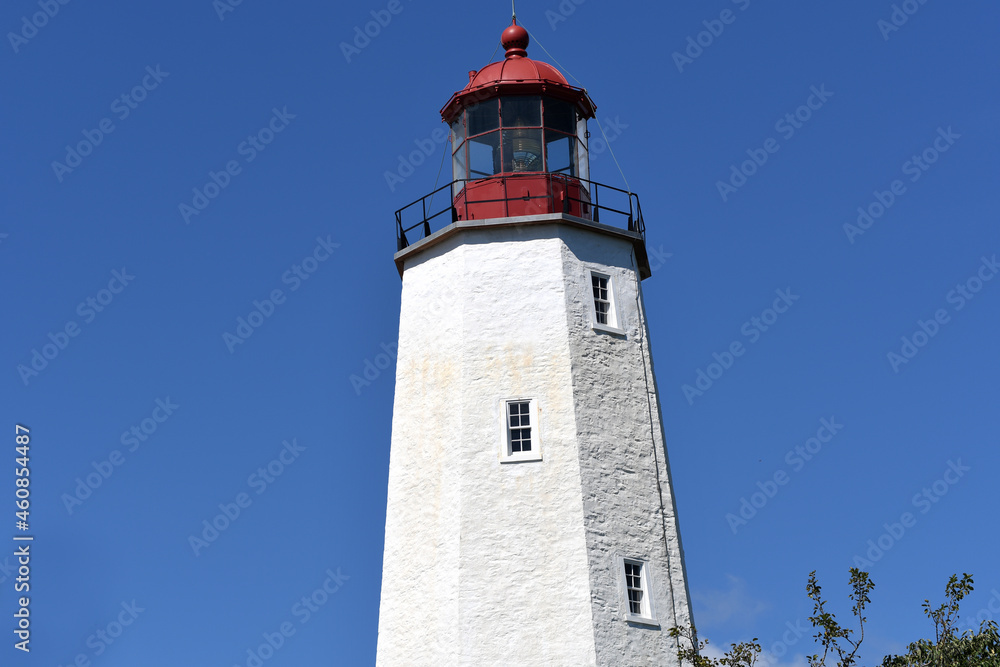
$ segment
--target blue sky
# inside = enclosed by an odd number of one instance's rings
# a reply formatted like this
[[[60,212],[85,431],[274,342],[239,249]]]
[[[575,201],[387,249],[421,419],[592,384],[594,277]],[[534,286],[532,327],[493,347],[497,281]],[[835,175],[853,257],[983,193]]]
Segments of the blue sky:
[[[3,106],[0,271],[5,303],[0,398],[13,460],[14,423],[31,428],[32,653],[15,652],[11,635],[0,649],[4,665],[244,665],[268,635],[277,648],[264,665],[361,665],[374,663],[400,285],[394,264],[394,211],[434,189],[442,152],[438,110],[488,59],[510,17],[504,2],[294,2],[182,0],[163,5],[12,0],[0,11]],[[746,0],[671,4],[554,0],[519,4],[519,20],[536,36],[528,55],[547,61],[537,40],[589,90],[629,184],[642,202],[654,275],[643,284],[696,621],[716,645],[756,636],[788,666],[813,649],[807,632],[806,578],[815,569],[834,610],[847,615],[847,570],[864,558],[876,584],[863,653],[868,663],[931,631],[919,604],[941,598],[948,575],[971,571],[978,582],[963,615],[1000,618],[996,520],[999,280],[997,31],[1000,9],[986,3],[903,2],[775,3]],[[0,609],[13,614],[13,461],[0,478],[9,525],[0,535]],[[593,179],[623,185],[609,152],[594,147]]]

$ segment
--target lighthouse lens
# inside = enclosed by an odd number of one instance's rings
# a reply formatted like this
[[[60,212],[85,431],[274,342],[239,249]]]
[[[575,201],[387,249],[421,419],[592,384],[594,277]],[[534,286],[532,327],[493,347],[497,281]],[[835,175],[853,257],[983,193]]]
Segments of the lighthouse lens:
[[[540,129],[503,130],[503,159],[505,172],[535,172],[544,171],[542,152],[542,133]]]

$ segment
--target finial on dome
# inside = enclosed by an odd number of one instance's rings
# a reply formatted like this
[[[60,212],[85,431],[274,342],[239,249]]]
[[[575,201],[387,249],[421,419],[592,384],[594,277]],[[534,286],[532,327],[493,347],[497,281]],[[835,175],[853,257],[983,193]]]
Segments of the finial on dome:
[[[501,43],[506,51],[506,59],[525,57],[527,56],[526,49],[529,43],[529,36],[526,29],[516,24],[516,18],[513,18],[511,26],[504,30],[501,36]]]

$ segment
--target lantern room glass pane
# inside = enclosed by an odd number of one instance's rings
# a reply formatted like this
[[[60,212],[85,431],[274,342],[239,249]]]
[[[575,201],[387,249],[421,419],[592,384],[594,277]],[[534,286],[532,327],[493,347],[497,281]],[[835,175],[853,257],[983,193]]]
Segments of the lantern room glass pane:
[[[585,180],[589,180],[588,138],[587,122],[587,118],[580,118],[577,122],[577,136],[576,147],[578,171],[577,177]]]
[[[466,146],[463,142],[453,154],[453,180],[464,179],[469,178],[467,167],[466,150]]]
[[[503,127],[541,127],[541,98],[536,96],[517,96],[501,98],[501,117]]]
[[[466,112],[467,118],[468,136],[473,136],[499,128],[498,104],[497,99],[485,101],[479,104],[469,107]]]
[[[456,151],[461,144],[465,139],[465,135],[464,114],[460,114],[451,124],[451,142],[453,152]]]
[[[500,134],[498,130],[468,140],[470,178],[478,178],[490,176],[500,172],[500,149],[499,144]]]
[[[542,129],[516,129],[514,130],[503,130],[503,160],[504,172],[539,172],[544,171],[542,144]]]
[[[569,134],[574,134],[576,130],[576,113],[573,105],[565,101],[548,98],[544,98],[544,107],[545,127]]]
[[[575,138],[571,136],[552,131],[546,130],[546,157],[547,171],[551,173],[559,173],[574,177],[577,176],[576,161]]]

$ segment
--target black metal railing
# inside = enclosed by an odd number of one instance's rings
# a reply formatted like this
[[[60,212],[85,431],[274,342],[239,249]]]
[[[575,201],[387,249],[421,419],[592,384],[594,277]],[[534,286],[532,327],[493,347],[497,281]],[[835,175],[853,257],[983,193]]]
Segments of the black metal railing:
[[[588,180],[552,174],[534,172],[491,176],[481,179],[459,179],[445,185],[404,207],[396,211],[397,250],[401,250],[439,229],[460,219],[471,219],[469,208],[485,204],[504,203],[504,214],[509,216],[509,203],[537,199],[548,200],[547,212],[552,213],[578,211],[582,218],[609,225],[608,214],[612,219],[611,226],[623,225],[627,230],[637,232],[645,242],[645,229],[638,195],[622,189]],[[531,196],[508,193],[508,182],[529,178],[536,182],[540,176],[547,176],[547,193]],[[468,183],[501,181],[504,196],[494,199],[469,199]],[[436,211],[433,207],[433,200],[437,197],[444,200]],[[465,196],[456,209],[455,200],[464,192]],[[572,195],[574,188],[569,186],[578,186],[579,198]],[[611,199],[610,204],[601,202],[602,190],[605,200]],[[556,182],[562,185],[557,192],[553,187]],[[601,213],[605,211],[605,221],[601,220]],[[448,194],[440,194],[447,189]]]

